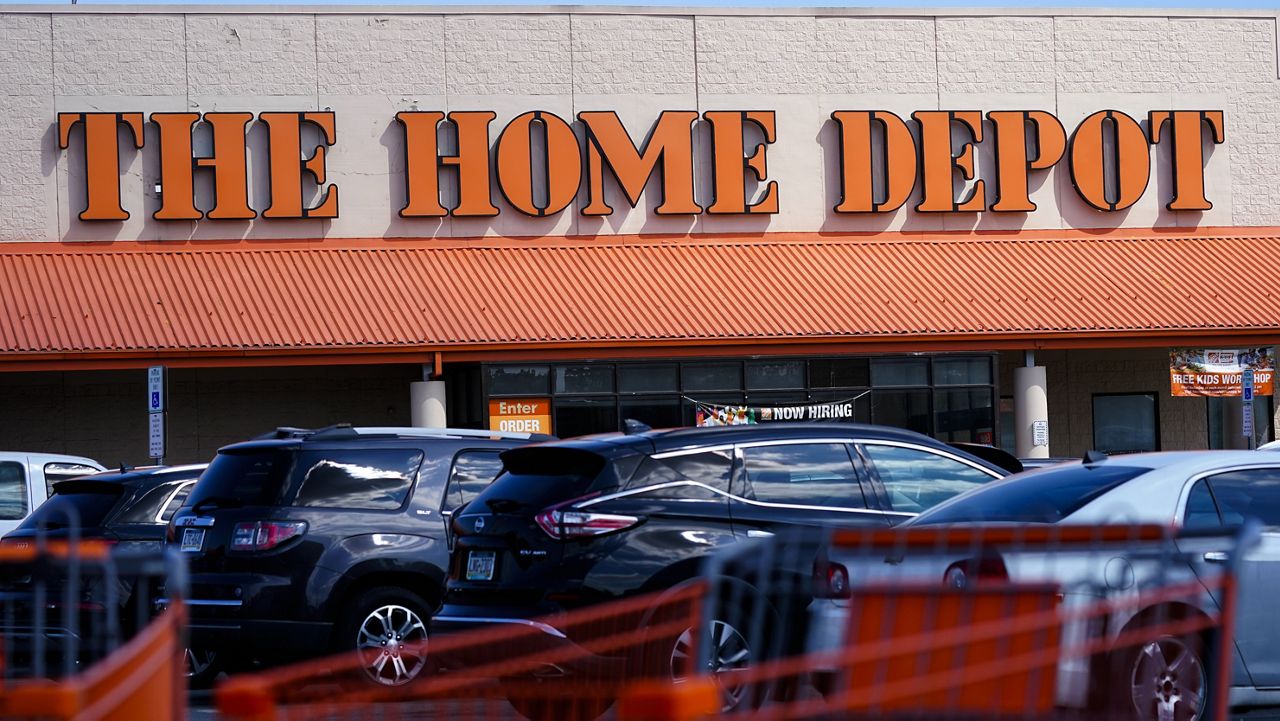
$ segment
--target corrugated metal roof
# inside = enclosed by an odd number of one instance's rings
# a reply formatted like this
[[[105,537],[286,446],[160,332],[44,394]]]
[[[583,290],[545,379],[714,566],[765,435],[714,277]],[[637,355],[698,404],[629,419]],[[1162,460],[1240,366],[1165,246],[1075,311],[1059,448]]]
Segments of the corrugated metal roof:
[[[1280,236],[1044,236],[834,237],[777,233],[757,238],[398,240],[261,244],[253,241],[0,246],[0,355],[30,354],[300,349],[362,350],[419,348],[433,350],[515,345],[754,340],[862,340],[908,336],[1013,337],[1085,333],[1280,329]]]

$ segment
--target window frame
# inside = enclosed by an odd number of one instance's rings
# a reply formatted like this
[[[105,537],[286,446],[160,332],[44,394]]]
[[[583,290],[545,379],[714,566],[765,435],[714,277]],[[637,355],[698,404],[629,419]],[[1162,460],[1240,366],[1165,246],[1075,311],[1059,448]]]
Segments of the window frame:
[[[1099,392],[1091,394],[1090,412],[1091,416],[1091,428],[1090,447],[1095,450],[1099,450],[1097,440],[1097,422],[1096,403],[1099,398],[1134,397],[1138,396],[1151,398],[1153,402],[1153,428],[1154,449],[1122,449],[1129,452],[1158,452],[1162,450],[1162,443],[1160,419],[1160,393],[1156,391],[1126,391],[1124,392]]]

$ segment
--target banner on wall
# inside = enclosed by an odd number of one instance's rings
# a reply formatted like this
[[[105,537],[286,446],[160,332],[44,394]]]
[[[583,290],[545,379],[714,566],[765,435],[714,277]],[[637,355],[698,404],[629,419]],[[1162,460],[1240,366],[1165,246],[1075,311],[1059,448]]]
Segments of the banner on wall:
[[[491,398],[489,402],[489,412],[490,430],[509,432],[550,434],[552,429],[551,406],[551,398]]]
[[[707,403],[687,398],[695,407],[695,425],[703,427],[734,425],[749,425],[768,422],[789,421],[852,420],[855,416],[855,402],[866,395],[869,391],[845,400],[816,403],[774,406],[726,405]]]
[[[1255,395],[1273,395],[1274,358],[1272,346],[1237,349],[1173,349],[1170,353],[1171,394],[1176,397],[1218,397],[1241,396],[1242,373],[1247,367],[1254,370]]]

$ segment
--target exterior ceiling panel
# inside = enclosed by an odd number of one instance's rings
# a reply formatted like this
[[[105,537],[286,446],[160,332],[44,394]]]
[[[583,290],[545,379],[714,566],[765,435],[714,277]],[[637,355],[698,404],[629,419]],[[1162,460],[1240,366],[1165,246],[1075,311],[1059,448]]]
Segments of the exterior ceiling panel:
[[[942,336],[978,339],[1048,337],[1074,333],[1231,332],[1280,330],[1280,236],[1134,234],[1100,236],[1064,232],[1006,235],[833,237],[787,233],[748,238],[390,240],[263,244],[255,241],[78,245],[19,244],[0,247],[0,353],[9,361],[32,355],[297,350],[439,350],[510,345],[844,340],[850,342],[899,337]]]

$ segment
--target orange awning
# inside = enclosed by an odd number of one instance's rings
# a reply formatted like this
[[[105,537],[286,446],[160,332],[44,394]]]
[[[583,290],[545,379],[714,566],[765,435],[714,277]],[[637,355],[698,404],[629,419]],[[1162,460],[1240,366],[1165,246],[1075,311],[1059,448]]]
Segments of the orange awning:
[[[1265,343],[1280,341],[1280,228],[1273,234],[1240,235],[1238,231],[1090,235],[1078,232],[960,235],[883,234],[869,237],[790,234],[738,237],[307,241],[240,241],[0,244],[0,368],[129,367],[159,360],[182,366],[263,363],[346,362],[425,361],[442,352],[446,358],[584,357],[761,353]]]

